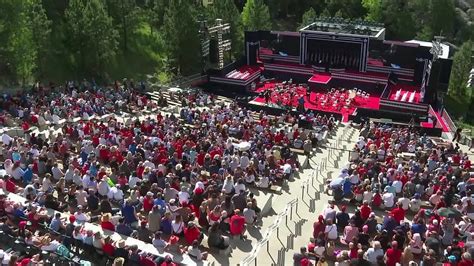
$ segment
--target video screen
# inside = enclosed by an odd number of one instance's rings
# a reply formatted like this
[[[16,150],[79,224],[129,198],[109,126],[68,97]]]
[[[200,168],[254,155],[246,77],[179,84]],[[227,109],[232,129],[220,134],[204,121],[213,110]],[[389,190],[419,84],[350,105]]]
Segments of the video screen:
[[[300,56],[300,40],[299,35],[286,35],[283,33],[269,33],[261,39],[260,44],[261,49],[265,50],[269,53],[274,54],[279,54],[283,56]]]
[[[377,66],[382,67],[382,66],[395,68],[401,68],[414,69],[416,64],[416,45],[402,43],[381,41],[379,40],[371,40],[369,46],[369,55],[368,66]]]

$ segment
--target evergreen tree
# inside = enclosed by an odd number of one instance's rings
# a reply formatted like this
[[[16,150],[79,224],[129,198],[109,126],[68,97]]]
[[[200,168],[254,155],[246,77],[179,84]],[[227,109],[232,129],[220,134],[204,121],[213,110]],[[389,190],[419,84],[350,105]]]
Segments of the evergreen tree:
[[[420,21],[420,28],[417,36],[418,38],[426,41],[431,41],[435,35],[442,35],[449,38],[452,38],[454,33],[454,26],[456,18],[455,8],[453,0],[412,0],[414,8],[411,10],[422,10],[425,12],[417,11],[413,12],[414,19],[412,20]]]
[[[270,30],[272,26],[270,15],[268,7],[264,4],[263,0],[247,0],[247,1],[242,12],[242,20],[245,30],[251,31],[260,30]]]
[[[29,24],[29,19],[27,13],[26,7],[22,7],[26,9],[19,13],[17,24],[15,30],[12,34],[9,39],[8,46],[12,54],[12,60],[17,80],[21,81],[22,85],[24,85],[33,78],[34,69],[36,68],[37,52],[33,32]]]
[[[45,63],[45,59],[48,55],[50,47],[51,22],[47,16],[41,0],[31,0],[28,5],[27,16],[28,14],[28,26],[31,30],[33,37],[34,47],[37,53],[37,60],[36,64],[38,69],[38,77],[43,73],[43,66]]]
[[[118,47],[118,33],[113,27],[111,16],[108,15],[102,0],[70,0],[69,5],[65,13],[67,24],[68,35],[67,42],[67,47],[73,56],[75,63],[79,65],[79,71],[88,74],[102,74],[104,69],[105,63],[109,62],[115,55]]]
[[[225,23],[229,23],[231,28],[230,31],[232,46],[232,53],[234,56],[234,58],[239,58],[243,53],[243,29],[242,20],[240,16],[239,12],[236,6],[232,0],[222,0],[218,1],[216,0],[210,9],[210,17],[211,23],[216,19],[220,18],[224,20]]]
[[[366,19],[371,21],[380,22],[382,19],[382,7],[381,0],[362,0],[362,4],[365,9],[367,10],[367,14]]]
[[[382,0],[382,12],[383,22],[387,30],[387,35],[390,36],[390,39],[406,40],[413,39],[416,34],[418,25],[413,19],[408,0],[399,0],[395,1],[391,0]]]
[[[467,95],[466,91],[467,83],[470,71],[473,67],[472,56],[474,56],[474,45],[472,41],[466,41],[460,48],[456,53],[453,58],[453,64],[451,72],[450,81],[448,90],[448,94],[454,96],[461,97]]]
[[[315,10],[312,7],[304,13],[302,17],[302,21],[300,25],[300,28],[304,27],[312,23],[318,17]]]
[[[201,51],[199,33],[199,26],[197,22],[196,15],[193,11],[194,6],[191,1],[183,0],[172,0],[167,8],[164,19],[163,30],[164,38],[166,45],[167,54],[170,59],[170,64],[176,69],[179,74],[186,75],[193,74],[200,70],[200,58],[199,56]]]
[[[140,9],[137,5],[135,0],[106,0],[108,14],[112,19],[113,23],[120,33],[122,49],[125,53],[128,49],[128,45],[131,33],[132,33],[139,23],[139,19]]]

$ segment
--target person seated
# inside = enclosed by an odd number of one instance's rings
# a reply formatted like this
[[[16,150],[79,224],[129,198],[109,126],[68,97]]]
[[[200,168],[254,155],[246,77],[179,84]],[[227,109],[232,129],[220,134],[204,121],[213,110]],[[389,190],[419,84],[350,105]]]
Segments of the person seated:
[[[208,246],[212,248],[222,249],[226,249],[228,248],[230,244],[229,239],[227,236],[223,236],[223,232],[219,229],[219,225],[220,224],[216,223],[212,225],[211,226],[208,233]]]
[[[201,252],[199,248],[199,242],[196,240],[187,248],[186,252],[190,257],[197,260],[198,261],[206,260],[208,255],[208,253],[206,252]]]
[[[351,221],[349,225],[347,225],[344,229],[343,235],[341,239],[341,243],[346,245],[350,242],[355,238],[357,238],[358,234],[359,234],[359,230],[355,223]]]
[[[199,243],[198,244],[202,241],[203,237],[202,233],[201,232],[197,226],[191,221],[189,221],[187,225],[188,225],[184,230],[184,237],[186,241],[189,245],[193,244],[195,242]]]
[[[161,252],[162,252],[167,248],[168,244],[165,240],[162,239],[162,233],[163,232],[159,231],[155,233],[155,236],[152,242],[153,246],[158,250]]]
[[[230,231],[231,235],[235,236],[239,236],[242,239],[246,238],[245,237],[245,224],[246,222],[244,217],[240,215],[242,214],[241,213],[239,209],[237,209],[236,208],[235,213],[230,219]]]
[[[115,231],[115,226],[111,221],[112,215],[110,213],[106,213],[102,215],[101,220],[101,226],[103,230]]]

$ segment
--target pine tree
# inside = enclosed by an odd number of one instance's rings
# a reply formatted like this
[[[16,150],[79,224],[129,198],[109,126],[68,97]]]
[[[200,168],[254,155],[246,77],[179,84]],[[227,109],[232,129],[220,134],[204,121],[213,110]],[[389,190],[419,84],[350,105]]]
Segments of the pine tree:
[[[48,55],[48,52],[50,48],[51,22],[47,16],[41,0],[31,0],[28,5],[27,12],[28,18],[28,26],[31,30],[33,36],[33,40],[34,44],[37,54],[37,58],[36,63],[38,70],[38,76],[41,76],[43,72],[43,66],[45,63],[45,59]]]
[[[245,30],[251,31],[260,30],[270,30],[272,26],[270,15],[268,7],[264,4],[263,0],[247,0],[247,1],[242,12],[242,20]]]
[[[311,8],[304,13],[302,17],[302,21],[300,25],[300,28],[302,28],[314,22],[314,21],[317,17],[316,11],[311,7]]]
[[[70,0],[69,5],[65,13],[67,23],[68,37],[66,46],[73,55],[75,62],[79,64],[79,71],[89,74],[101,74],[104,69],[105,63],[109,62],[115,55],[118,47],[118,32],[113,28],[112,19],[107,13],[102,0]]]
[[[36,46],[34,40],[34,36],[31,28],[29,24],[26,10],[20,12],[18,19],[18,24],[16,25],[16,29],[10,37],[8,44],[9,48],[12,53],[12,59],[17,80],[21,81],[21,84],[24,85],[32,79],[34,71],[35,67],[36,69],[37,52]]]
[[[191,1],[183,0],[172,0],[167,8],[164,19],[163,29],[164,39],[166,46],[167,54],[170,59],[170,64],[176,69],[179,74],[185,75],[194,74],[199,71],[200,61],[199,55],[201,50],[200,45],[199,30],[199,26],[197,22],[196,15],[193,11],[193,4]]]
[[[466,87],[470,71],[473,67],[472,56],[474,56],[474,45],[472,41],[469,41],[464,43],[456,53],[453,58],[453,64],[451,72],[450,81],[448,90],[448,94],[453,96],[462,97],[467,95]]]

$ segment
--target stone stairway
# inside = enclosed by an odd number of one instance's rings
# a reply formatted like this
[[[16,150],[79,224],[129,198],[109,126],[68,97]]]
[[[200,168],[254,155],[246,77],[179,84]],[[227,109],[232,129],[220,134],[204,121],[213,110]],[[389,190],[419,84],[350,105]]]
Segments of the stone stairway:
[[[298,199],[298,203],[294,206],[293,210],[289,209],[289,215],[283,217],[279,225],[270,236],[268,242],[261,247],[256,256],[256,260],[247,261],[248,265],[292,265],[293,261],[292,257],[295,252],[299,252],[300,247],[306,246],[312,236],[312,225],[315,220],[317,215],[324,209],[331,197],[324,193],[326,179],[335,177],[347,160],[348,152],[342,149],[349,149],[356,140],[358,136],[358,130],[346,125],[340,125],[336,133],[329,137],[323,148],[309,159],[309,169],[304,169],[294,181],[288,183],[288,190],[277,198],[273,207],[275,213],[279,213],[286,208],[286,203],[294,199]],[[230,261],[233,266],[240,262],[231,258]],[[272,217],[272,222],[276,220],[277,216]]]
[[[294,251],[307,244],[312,233],[312,225],[315,214],[321,211],[329,199],[327,195],[323,193],[325,187],[324,182],[327,173],[336,171],[333,165],[327,163],[327,168],[317,172],[318,167],[323,164],[323,158],[330,156],[335,159],[344,161],[348,159],[333,150],[321,148],[309,159],[308,168],[301,171],[283,187],[282,194],[274,196],[271,213],[263,218],[263,222],[260,228],[248,228],[247,240],[232,240],[232,253],[228,255],[212,255],[208,260],[211,265],[241,265],[242,260],[256,251],[256,260],[246,261],[250,265],[291,265]],[[341,124],[335,133],[329,136],[324,146],[335,147],[336,143],[345,144],[342,138],[342,133],[351,143],[357,131]],[[268,244],[260,240],[270,233]],[[287,203],[298,200],[290,207]],[[286,210],[287,215],[280,215]],[[301,160],[306,159],[303,155]],[[280,218],[280,223],[276,222]]]
[[[291,265],[293,262],[293,254],[297,253],[301,247],[307,246],[313,231],[313,224],[317,217],[324,209],[332,198],[332,196],[327,195],[324,191],[326,187],[326,180],[331,179],[337,176],[341,168],[348,162],[348,151],[356,141],[359,136],[358,130],[348,126],[345,130],[339,130],[332,143],[329,149],[325,149],[322,154],[315,159],[310,161],[311,166],[316,169],[303,185],[305,187],[298,194],[301,202],[299,210],[298,220],[292,221],[292,227],[287,232],[287,245],[280,248],[282,254],[281,257],[275,265]]]

